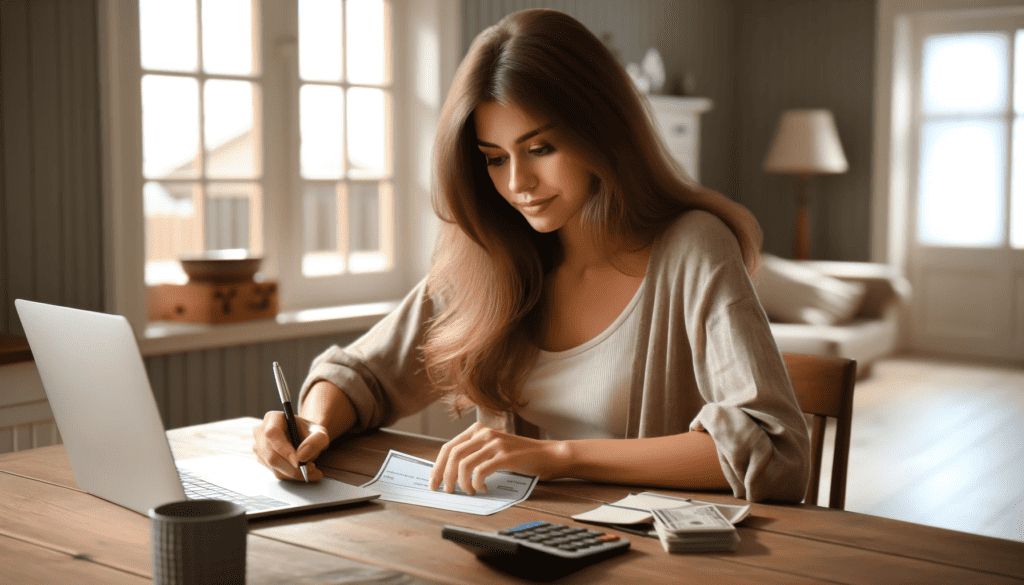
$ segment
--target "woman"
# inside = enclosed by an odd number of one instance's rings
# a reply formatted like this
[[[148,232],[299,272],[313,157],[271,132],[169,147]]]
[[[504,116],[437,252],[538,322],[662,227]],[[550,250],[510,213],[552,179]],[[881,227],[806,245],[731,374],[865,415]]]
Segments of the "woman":
[[[255,430],[254,452],[280,478],[299,479],[298,461],[311,461],[337,436],[390,424],[441,397],[456,411],[475,405],[479,422],[443,446],[432,471],[430,488],[483,493],[487,476],[499,469],[535,475],[689,489],[730,489],[738,498],[801,501],[807,484],[807,431],[779,353],[747,275],[757,266],[761,235],[755,219],[741,206],[692,182],[670,158],[652,126],[642,96],[603,44],[573,18],[551,10],[529,10],[512,14],[477,36],[457,73],[443,111],[436,138],[434,208],[443,221],[431,271],[396,310],[348,348],[331,347],[315,360],[300,394],[300,432],[306,437],[296,452],[287,441],[282,413],[270,412]],[[311,480],[323,476],[310,464]]]

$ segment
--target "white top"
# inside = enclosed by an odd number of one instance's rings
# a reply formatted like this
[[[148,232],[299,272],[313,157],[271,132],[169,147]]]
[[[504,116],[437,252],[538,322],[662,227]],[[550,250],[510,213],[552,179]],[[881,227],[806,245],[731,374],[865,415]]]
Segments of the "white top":
[[[639,332],[640,312],[636,310],[644,286],[643,282],[635,295],[620,315],[599,335],[583,344],[568,350],[556,352],[540,351],[533,368],[522,389],[522,395],[529,403],[518,413],[523,419],[537,426],[545,439],[594,439],[625,438],[628,422],[627,417],[632,375],[630,356],[634,355]]]

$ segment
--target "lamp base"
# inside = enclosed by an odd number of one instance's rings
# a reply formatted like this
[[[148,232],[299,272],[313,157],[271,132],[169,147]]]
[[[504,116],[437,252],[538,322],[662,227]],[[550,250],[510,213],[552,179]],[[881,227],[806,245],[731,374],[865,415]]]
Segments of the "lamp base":
[[[807,199],[808,184],[810,179],[809,175],[800,175],[799,179],[798,202],[798,209],[795,229],[793,249],[793,259],[806,260],[810,258],[810,237],[809,214]]]

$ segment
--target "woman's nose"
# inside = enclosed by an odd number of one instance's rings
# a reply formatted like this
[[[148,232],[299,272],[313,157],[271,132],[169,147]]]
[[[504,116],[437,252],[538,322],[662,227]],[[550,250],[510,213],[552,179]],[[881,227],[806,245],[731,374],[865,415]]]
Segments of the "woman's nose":
[[[510,161],[509,190],[513,193],[523,193],[531,190],[537,185],[537,177],[530,165],[514,159]]]

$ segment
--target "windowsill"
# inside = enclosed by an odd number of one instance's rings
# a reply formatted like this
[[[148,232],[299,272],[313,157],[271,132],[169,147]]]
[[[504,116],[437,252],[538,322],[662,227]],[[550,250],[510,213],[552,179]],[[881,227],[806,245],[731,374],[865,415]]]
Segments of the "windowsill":
[[[156,321],[147,324],[143,337],[139,340],[140,350],[144,356],[149,356],[268,342],[321,335],[366,331],[399,305],[399,301],[378,302],[299,310],[279,313],[274,319],[263,319],[231,324],[218,325]]]

